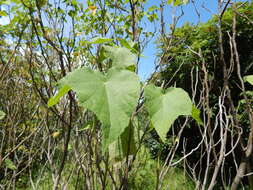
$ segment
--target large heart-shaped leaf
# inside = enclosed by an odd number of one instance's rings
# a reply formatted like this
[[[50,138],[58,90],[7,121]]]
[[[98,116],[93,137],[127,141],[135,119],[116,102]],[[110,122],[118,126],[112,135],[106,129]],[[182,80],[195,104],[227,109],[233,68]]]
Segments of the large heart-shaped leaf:
[[[159,87],[155,87],[154,85],[148,85],[145,89],[145,97],[146,101],[145,104],[151,118],[151,121],[161,139],[164,141],[167,133],[174,121],[178,116],[183,115],[191,115],[192,109],[192,105],[191,100],[186,92],[182,89],[173,87],[166,90],[163,90],[163,89]]]
[[[103,144],[105,148],[111,143],[117,139],[128,125],[133,112],[137,104],[139,95],[140,87],[138,76],[134,73],[127,70],[110,69],[107,74],[103,74],[100,72],[96,71],[86,68],[82,68],[74,71],[70,73],[59,82],[62,86],[66,85],[76,92],[78,96],[79,103],[86,108],[91,110],[97,115],[98,119],[102,122],[103,138]]]

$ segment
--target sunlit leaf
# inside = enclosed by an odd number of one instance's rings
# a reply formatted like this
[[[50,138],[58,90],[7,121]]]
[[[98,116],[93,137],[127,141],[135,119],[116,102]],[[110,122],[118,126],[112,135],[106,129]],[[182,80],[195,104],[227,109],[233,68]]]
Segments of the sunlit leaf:
[[[114,40],[109,38],[96,37],[92,39],[87,43],[94,44],[98,44],[111,42]]]
[[[85,124],[84,124],[82,128],[77,131],[84,131],[90,129],[92,126],[92,121],[89,121]]]
[[[102,123],[103,139],[103,143],[104,147],[108,147],[108,145],[117,139],[128,125],[132,114],[137,104],[140,89],[140,85],[138,77],[135,73],[126,70],[110,69],[107,74],[103,74],[100,72],[92,70],[88,68],[82,68],[74,71],[70,73],[60,81],[60,84],[70,86],[77,94],[80,105],[94,112]],[[120,59],[117,61],[120,62]]]
[[[249,82],[252,86],[253,84],[253,75],[249,75],[244,77],[244,81]]]
[[[119,41],[121,45],[122,46],[130,50],[132,53],[137,54],[138,54],[138,52],[135,48],[135,44],[133,41],[132,43],[127,41],[128,40],[123,39],[119,39]]]
[[[3,16],[8,16],[7,12],[5,11],[1,11],[0,9],[0,17]]]
[[[6,167],[12,170],[16,170],[17,168],[13,162],[12,160],[11,162],[11,160],[7,158],[6,160],[5,158],[5,163]]]
[[[92,15],[95,16],[97,8],[96,6],[88,6],[88,8],[92,11]]]
[[[167,3],[169,4],[173,4],[171,5],[177,6],[189,3],[189,0],[168,0]]]
[[[58,92],[55,96],[51,97],[48,102],[48,107],[51,107],[58,103],[61,97],[65,95],[70,89],[71,88],[67,85],[64,85]]]
[[[52,136],[53,138],[57,138],[60,134],[60,132],[58,131],[54,132],[53,131]]]
[[[200,117],[200,112],[201,114],[200,110],[193,105],[192,108],[192,117],[198,124],[203,126],[203,122]]]
[[[148,85],[145,89],[145,97],[146,101],[145,104],[150,115],[152,124],[153,124],[158,134],[163,141],[165,140],[167,132],[168,132],[171,126],[177,117],[181,115],[191,115],[192,109],[192,105],[191,100],[188,95],[185,91],[179,88],[175,88],[173,87],[166,90],[163,90],[163,89],[159,87],[155,87],[154,85]]]

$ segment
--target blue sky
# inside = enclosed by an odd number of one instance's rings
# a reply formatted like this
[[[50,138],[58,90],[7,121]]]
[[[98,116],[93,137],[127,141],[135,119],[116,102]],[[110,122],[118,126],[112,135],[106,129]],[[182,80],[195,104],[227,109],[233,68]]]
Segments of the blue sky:
[[[177,25],[177,27],[183,26],[182,25],[186,22],[190,22],[188,23],[196,24],[199,22],[205,22],[212,17],[213,14],[217,14],[217,0],[194,0],[196,2],[194,7],[193,3],[190,3],[177,8],[166,5],[164,12],[166,31],[169,32],[169,26],[172,22],[172,14],[174,10],[175,14],[175,15],[179,15],[181,13],[180,9],[182,8],[184,14],[180,19]],[[159,36],[159,31],[156,31],[154,38],[149,43],[144,50],[143,55],[140,60],[139,67],[139,73],[138,73],[142,81],[146,80],[151,74],[154,70],[155,66],[155,62],[157,51],[155,43],[155,39]],[[159,7],[160,0],[148,0],[145,6],[145,9],[147,9],[153,5],[155,5]],[[9,21],[8,17],[4,17],[0,18],[0,24],[7,24]],[[150,24],[146,26],[146,30],[149,31],[153,31],[153,25]],[[85,3],[83,4],[86,4],[86,0],[77,0]],[[197,9],[200,14],[199,17],[195,9]],[[243,1],[248,1],[246,0],[240,0]]]
[[[187,4],[177,8],[174,8],[175,14],[178,15],[182,12],[180,11],[181,7],[182,7],[184,14],[179,21],[177,25],[177,27],[183,26],[182,25],[186,22],[190,22],[188,23],[196,24],[199,22],[205,22],[212,17],[212,15],[217,13],[217,0],[197,0],[195,5],[200,14],[200,17],[196,12],[194,6],[192,3]],[[157,34],[152,41],[148,44],[143,53],[144,57],[140,59],[139,69],[139,73],[141,80],[144,80],[148,78],[154,70],[155,66],[155,60],[157,52],[156,45],[154,44],[155,40],[155,38],[159,35],[158,31]],[[164,13],[166,30],[168,33],[169,29],[169,26],[172,22],[172,13],[173,11],[171,6],[166,6]],[[153,5],[155,5],[159,7],[159,2],[161,1],[149,0],[147,4],[147,8]],[[148,30],[152,30],[152,28],[148,28]]]
[[[192,3],[176,8],[176,15],[180,14],[180,8],[182,7],[184,14],[179,21],[177,25],[177,27],[181,27],[184,23],[188,22],[194,24],[196,24],[200,22],[205,22],[210,19],[213,15],[218,13],[218,0],[190,0],[188,1]],[[144,57],[140,59],[139,68],[139,75],[142,81],[146,80],[154,71],[155,65],[155,60],[157,52],[156,45],[154,44],[155,40],[154,38],[148,45],[145,49],[143,53]],[[169,24],[171,24],[172,18],[172,7],[167,5],[164,11],[165,21],[166,27],[168,33]],[[160,0],[148,0],[147,7],[147,8],[153,5],[155,5],[159,7]],[[230,1],[233,2],[246,1],[250,2],[252,0],[233,0],[235,1]],[[195,9],[196,8],[200,14],[199,17]],[[195,2],[195,8],[194,6],[192,2],[193,1]],[[228,1],[224,0],[223,0],[224,4]],[[160,34],[157,32],[156,37]],[[148,30],[153,30],[150,28],[148,28]]]

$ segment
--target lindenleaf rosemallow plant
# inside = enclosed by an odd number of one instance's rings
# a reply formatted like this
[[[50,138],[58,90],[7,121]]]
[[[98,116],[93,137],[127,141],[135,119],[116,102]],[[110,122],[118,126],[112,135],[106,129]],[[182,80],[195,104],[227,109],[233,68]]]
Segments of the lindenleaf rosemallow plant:
[[[113,46],[104,46],[105,53],[106,57],[112,61],[111,67],[106,71],[101,72],[87,67],[77,69],[71,72],[59,81],[59,85],[61,88],[55,96],[51,98],[48,102],[49,107],[53,106],[59,102],[60,98],[70,90],[76,92],[79,105],[93,112],[101,122],[102,138],[102,145],[104,152],[108,150],[109,145],[117,144],[118,145],[113,147],[120,147],[123,151],[123,155],[130,143],[132,148],[127,152],[131,154],[132,150],[135,150],[134,137],[129,139],[129,134],[133,135],[131,128],[131,120],[133,119],[135,110],[139,103],[141,91],[141,84],[139,78],[136,73],[129,69],[133,67],[136,56],[129,48]],[[144,105],[147,109],[151,120],[151,122],[161,139],[164,141],[166,137],[166,134],[177,117],[181,115],[191,115],[192,111],[192,103],[190,98],[184,90],[179,88],[170,88],[165,90],[159,87],[152,85],[145,85],[144,90]]]

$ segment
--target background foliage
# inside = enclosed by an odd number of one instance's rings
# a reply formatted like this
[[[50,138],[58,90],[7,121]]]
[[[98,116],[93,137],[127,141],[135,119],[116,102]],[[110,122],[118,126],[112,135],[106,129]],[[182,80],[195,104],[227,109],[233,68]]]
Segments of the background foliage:
[[[0,2],[1,9],[0,15],[9,18],[10,22],[0,27],[0,189],[144,189],[233,189],[251,189],[253,185],[252,173],[253,153],[252,87],[253,39],[253,2],[218,1],[219,13],[207,22],[195,25],[187,23],[180,27],[175,27],[181,16],[171,14],[173,22],[168,29],[164,14],[168,9],[179,10],[185,4],[190,3],[194,5],[195,1],[159,1],[156,6],[148,7],[147,0],[120,0],[116,1],[98,0],[88,0],[84,3],[76,0],[53,1],[41,0],[12,0]],[[139,63],[145,48],[158,32],[157,45],[158,52],[155,71],[146,82],[140,81],[138,75]]]

